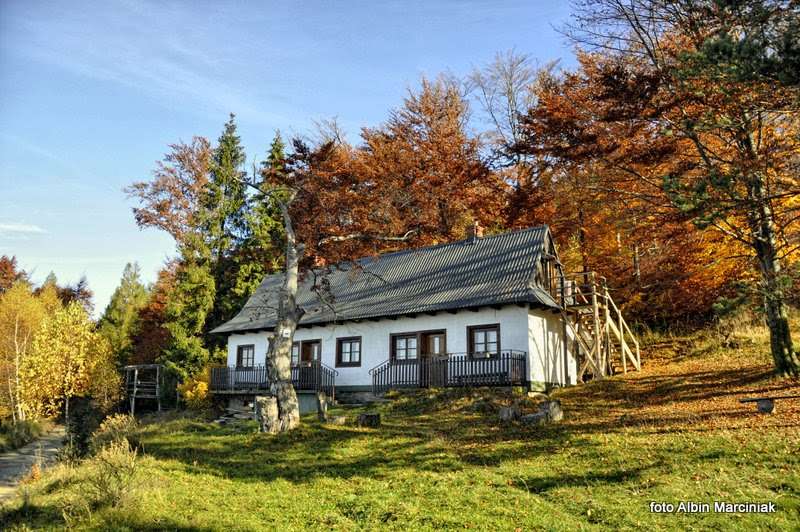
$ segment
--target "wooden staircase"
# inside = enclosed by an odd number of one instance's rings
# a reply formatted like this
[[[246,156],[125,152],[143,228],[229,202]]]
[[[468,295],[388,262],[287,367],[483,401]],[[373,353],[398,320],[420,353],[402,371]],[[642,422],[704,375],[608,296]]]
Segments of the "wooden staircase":
[[[558,296],[563,318],[574,342],[573,351],[578,362],[578,382],[602,378],[621,372],[626,373],[630,370],[641,370],[640,348],[637,338],[633,335],[622,314],[610,295],[604,278],[597,276],[595,272],[579,272],[571,274],[564,274]]]

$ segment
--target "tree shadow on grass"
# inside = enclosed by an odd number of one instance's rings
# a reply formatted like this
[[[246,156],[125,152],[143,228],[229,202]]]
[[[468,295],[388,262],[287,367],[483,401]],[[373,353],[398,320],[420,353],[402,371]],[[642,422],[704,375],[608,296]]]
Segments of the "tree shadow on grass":
[[[65,520],[63,508],[55,504],[23,504],[16,507],[8,505],[0,506],[0,529],[4,530],[15,525],[22,526],[24,531],[33,528],[42,528],[51,529],[56,526],[66,529],[68,524]],[[190,526],[183,525],[177,521],[161,516],[156,524],[139,519],[134,512],[117,511],[107,525],[113,525],[113,529],[145,531],[161,531],[165,530],[203,532],[214,530],[214,528]],[[95,505],[92,509],[93,513],[99,511],[102,506]]]
[[[359,476],[386,478],[398,472],[456,472],[473,466],[498,466],[506,462],[556,452],[565,446],[570,438],[569,432],[558,428],[533,432],[525,427],[511,425],[499,426],[485,418],[477,417],[468,424],[435,416],[422,415],[414,417],[388,417],[378,430],[324,425],[310,421],[290,433],[277,435],[224,433],[225,429],[208,431],[214,435],[190,440],[158,437],[145,443],[146,454],[161,459],[172,459],[181,462],[180,469],[193,473],[215,475],[227,478],[260,482],[282,479],[300,483],[310,482],[319,477],[343,479]],[[569,445],[576,448],[590,443],[575,438]]]
[[[650,465],[628,468],[621,468],[603,472],[594,471],[590,473],[580,475],[560,474],[546,476],[522,478],[514,480],[512,485],[517,488],[531,493],[538,494],[560,488],[587,487],[591,486],[620,484],[640,479],[644,471],[659,467],[659,462]]]

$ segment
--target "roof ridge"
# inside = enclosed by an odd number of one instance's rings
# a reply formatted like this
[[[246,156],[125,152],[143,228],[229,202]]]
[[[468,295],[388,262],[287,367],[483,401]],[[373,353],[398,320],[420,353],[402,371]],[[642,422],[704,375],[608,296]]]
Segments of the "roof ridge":
[[[405,249],[378,254],[373,256],[366,256],[355,259],[355,262],[365,259],[374,259],[382,257],[400,254],[417,252],[436,248],[440,248],[464,243],[470,240],[470,238],[464,238],[464,239],[418,247]],[[544,224],[497,233],[478,238],[480,242],[498,237],[521,233],[541,229],[549,229],[548,225]]]

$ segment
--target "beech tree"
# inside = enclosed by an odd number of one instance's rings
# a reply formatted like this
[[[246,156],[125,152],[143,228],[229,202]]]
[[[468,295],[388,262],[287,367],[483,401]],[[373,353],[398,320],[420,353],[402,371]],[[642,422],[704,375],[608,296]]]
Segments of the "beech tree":
[[[800,375],[800,364],[791,338],[785,302],[786,278],[783,264],[797,248],[797,207],[793,201],[800,193],[796,164],[800,76],[797,71],[800,44],[795,37],[800,27],[800,5],[774,0],[717,2],[711,0],[696,2],[637,0],[633,2],[602,0],[577,4],[576,23],[568,30],[574,41],[603,51],[608,59],[598,64],[598,90],[592,104],[605,110],[604,122],[626,125],[630,133],[640,135],[638,146],[648,154],[611,150],[606,157],[616,157],[619,166],[631,169],[633,160],[650,162],[633,175],[644,181],[660,182],[673,208],[688,216],[699,228],[713,228],[751,250],[760,283],[776,372],[787,375]],[[685,156],[675,159],[672,153],[655,151],[644,140],[656,136],[680,147]],[[667,157],[676,164],[663,165]]]
[[[388,122],[376,128],[365,128],[362,133],[363,145],[355,153],[357,167],[354,172],[369,189],[364,192],[382,205],[376,212],[386,213],[384,223],[400,222],[403,227],[413,216],[417,221],[415,226],[422,243],[437,243],[463,237],[467,228],[476,220],[489,229],[500,224],[507,186],[499,174],[491,172],[481,156],[481,142],[468,133],[469,106],[458,85],[451,79],[439,78],[432,81],[424,78],[418,91],[410,91],[400,107],[390,112]],[[364,214],[363,220],[377,219],[377,215]]]
[[[129,195],[139,200],[140,206],[133,209],[137,224],[141,227],[153,227],[166,231],[175,240],[179,255],[169,293],[161,293],[164,297],[163,306],[151,308],[150,318],[163,317],[164,322],[152,330],[158,338],[151,337],[147,348],[160,348],[159,360],[180,377],[184,378],[203,367],[211,358],[204,339],[209,314],[213,308],[216,292],[212,258],[213,254],[209,244],[214,238],[206,232],[209,214],[208,194],[215,153],[206,139],[195,136],[190,144],[178,143],[170,146],[170,150],[156,168],[153,181],[135,183],[126,189]],[[166,340],[163,346],[159,345],[162,338]]]

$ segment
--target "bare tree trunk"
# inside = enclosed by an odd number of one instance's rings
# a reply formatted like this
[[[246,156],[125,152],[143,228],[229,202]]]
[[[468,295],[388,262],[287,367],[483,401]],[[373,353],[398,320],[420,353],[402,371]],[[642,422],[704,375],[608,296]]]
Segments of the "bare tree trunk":
[[[298,426],[300,422],[299,403],[291,379],[291,349],[297,324],[303,313],[302,309],[296,306],[296,297],[298,289],[299,265],[303,251],[302,243],[298,245],[286,202],[279,201],[286,234],[286,268],[284,284],[281,290],[277,322],[273,336],[270,340],[266,363],[271,394],[277,399],[279,423],[278,432],[286,432]]]
[[[751,180],[750,195],[755,204],[749,215],[749,222],[752,234],[753,244],[761,274],[767,324],[770,331],[771,351],[777,373],[785,376],[790,375],[795,376],[800,375],[800,361],[794,349],[789,327],[788,317],[781,277],[781,265],[777,250],[774,221],[770,204],[764,193],[762,177],[756,173]]]
[[[15,404],[14,397],[11,375],[10,369],[9,371],[8,369],[7,378],[8,393],[9,395],[10,408],[12,415],[12,422],[16,424],[17,418],[17,405]]]
[[[20,374],[21,354],[23,350],[27,350],[27,338],[24,346],[20,346],[19,339],[19,316],[17,315],[15,322],[14,345],[15,343],[14,370],[14,396],[12,400],[16,408],[16,413],[15,418],[21,421],[25,420],[25,414],[22,405],[20,386]]]

